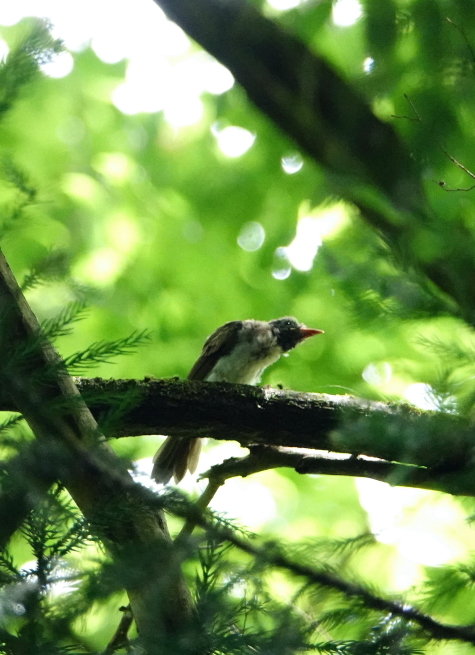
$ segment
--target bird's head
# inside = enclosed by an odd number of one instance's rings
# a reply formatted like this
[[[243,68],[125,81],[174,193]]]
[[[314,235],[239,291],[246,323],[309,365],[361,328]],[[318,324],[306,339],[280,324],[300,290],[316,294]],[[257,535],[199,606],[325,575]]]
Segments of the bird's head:
[[[287,352],[299,344],[303,340],[315,335],[323,333],[324,330],[309,328],[300,323],[293,317],[283,317],[269,321],[272,331],[276,338],[278,344],[283,352]]]

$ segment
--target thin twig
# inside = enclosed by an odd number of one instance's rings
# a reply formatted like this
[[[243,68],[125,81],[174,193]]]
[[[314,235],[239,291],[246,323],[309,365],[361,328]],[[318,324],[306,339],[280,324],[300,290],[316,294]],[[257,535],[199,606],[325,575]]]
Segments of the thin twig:
[[[193,511],[193,521],[205,530],[221,539],[225,539],[244,552],[275,567],[287,570],[295,575],[304,577],[313,584],[335,590],[347,597],[359,599],[366,607],[382,612],[391,614],[418,625],[435,639],[440,640],[457,640],[475,645],[475,631],[472,625],[466,626],[440,623],[428,615],[407,604],[378,596],[359,584],[346,581],[334,574],[326,571],[318,571],[307,565],[294,562],[287,556],[282,553],[275,543],[265,543],[261,546],[255,546],[248,540],[234,533],[231,529],[218,526],[212,523],[201,513],[195,515],[195,507],[189,508],[182,513],[189,517],[189,511]],[[177,513],[180,514],[179,507]]]
[[[467,188],[459,188],[461,187],[455,188],[449,188],[447,187],[445,182],[443,181],[435,181],[434,179],[434,183],[435,183],[446,192],[461,191],[467,192],[472,190],[475,189],[475,185],[473,185]]]
[[[420,122],[420,119],[418,118],[411,117],[404,115],[391,115],[391,118],[399,119],[403,119],[414,122]]]
[[[133,616],[130,604],[125,607],[121,607],[122,616],[117,629],[114,634],[103,653],[103,655],[111,655],[116,651],[128,645],[128,633],[133,621]]]
[[[214,466],[200,477],[210,479],[210,485],[214,482],[218,487],[228,479],[235,477],[245,477],[263,471],[284,467],[293,468],[297,473],[304,474],[338,475],[371,478],[393,485],[440,490],[440,486],[437,481],[437,471],[419,466],[401,464],[374,457],[359,456],[315,450],[267,446],[250,446],[250,453],[243,458],[230,458]]]
[[[470,54],[472,60],[475,64],[475,52],[467,37],[465,32],[464,29],[455,23],[450,19],[446,16],[446,21],[459,31],[466,44],[468,50]]]
[[[203,512],[209,504],[218,490],[225,482],[226,478],[221,478],[217,476],[212,477],[214,478],[210,478],[207,486],[202,494],[195,504],[196,509]],[[188,518],[180,532],[175,539],[175,543],[178,544],[190,536],[197,524],[195,520],[191,518]]]
[[[468,169],[448,152],[441,142],[436,133],[432,130],[430,130],[431,134],[439,147],[451,162],[464,172],[470,177],[475,180],[475,174]],[[444,181],[435,182],[439,187],[448,192],[451,191],[463,191],[468,192],[475,188],[475,184],[468,188],[447,188]],[[406,93],[404,97],[411,107],[416,117],[411,120],[417,121],[424,125],[423,121],[415,106]],[[400,118],[412,119],[410,117],[402,116]]]

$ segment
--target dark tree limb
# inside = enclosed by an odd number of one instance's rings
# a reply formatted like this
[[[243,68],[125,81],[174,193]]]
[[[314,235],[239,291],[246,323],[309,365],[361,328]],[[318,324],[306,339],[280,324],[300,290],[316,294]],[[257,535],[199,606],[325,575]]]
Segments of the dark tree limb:
[[[67,374],[57,353],[42,335],[35,317],[23,296],[5,259],[0,251],[0,387],[8,391],[14,406],[22,413],[40,444],[53,451],[57,477],[63,482],[80,509],[101,536],[113,558],[130,575],[123,578],[141,637],[147,641],[160,635],[166,640],[175,638],[183,629],[191,615],[190,599],[180,572],[180,562],[174,551],[162,513],[152,513],[142,504],[139,489],[110,448],[104,443],[97,445],[100,435],[96,422],[83,401],[72,379]],[[28,502],[23,502],[23,512],[28,511]],[[149,569],[144,571],[144,562],[148,563]]]
[[[425,203],[420,172],[392,127],[375,116],[366,102],[323,58],[312,52],[298,39],[279,25],[267,19],[247,0],[154,0],[168,15],[206,50],[227,66],[255,105],[330,174],[331,183],[340,195],[358,207],[363,218],[384,237],[404,267],[416,267],[430,280],[429,289],[434,285],[453,300],[437,294],[440,300],[445,300],[450,311],[461,314],[470,324],[475,325],[475,291],[474,236],[462,221],[437,219]],[[430,242],[433,253],[431,260],[418,258],[414,243]]]
[[[324,460],[317,454],[312,458],[274,452],[268,462],[271,467],[278,457],[283,466],[291,465],[300,472],[317,472],[335,475],[362,475],[394,484],[434,489],[457,495],[473,495],[475,491],[475,464],[472,456],[475,446],[475,429],[469,420],[450,414],[418,410],[404,404],[375,402],[348,396],[334,396],[222,383],[213,383],[173,379],[117,380],[74,378],[92,412],[108,437],[135,436],[149,434],[158,434],[193,438],[197,436],[236,441],[245,446],[255,445],[318,450],[353,455],[353,458]],[[14,409],[13,403],[1,399],[0,409]],[[376,458],[385,462],[372,463],[357,456]]]
[[[103,653],[103,655],[111,655],[118,650],[128,646],[128,632],[132,625],[133,621],[133,616],[130,605],[126,607],[121,607],[122,616],[118,626],[114,634]]]
[[[14,533],[19,529],[29,511],[31,511],[44,496],[57,478],[57,472],[51,450],[44,444],[33,442],[23,446],[20,453],[6,462],[1,462],[2,482],[2,491],[0,495],[0,549],[5,547]]]
[[[149,434],[163,434],[180,437],[211,437],[221,440],[234,440],[245,446],[254,445],[305,448],[366,456],[386,460],[387,464],[365,465],[366,474],[379,479],[383,478],[393,484],[421,486],[460,495],[472,495],[475,491],[475,467],[472,456],[475,446],[475,429],[470,421],[458,416],[436,412],[424,412],[404,404],[375,402],[348,396],[334,396],[230,384],[177,380],[116,380],[82,379],[77,382],[95,416],[105,417],[108,437]],[[320,462],[317,466],[327,466],[327,473],[346,475],[354,463],[350,461],[330,464]],[[116,413],[111,397],[122,410],[115,416],[119,421],[115,427],[109,419]],[[391,468],[390,462],[408,465],[403,468]]]
[[[337,574],[324,569],[320,570],[313,566],[297,561],[275,542],[267,542],[256,544],[240,534],[209,519],[197,506],[184,503],[178,497],[170,510],[186,519],[188,523],[199,526],[218,539],[228,541],[239,549],[255,558],[256,563],[283,569],[305,580],[307,584],[330,589],[339,593],[346,598],[373,610],[402,618],[416,629],[420,629],[436,640],[452,640],[475,644],[475,629],[473,625],[459,625],[442,623],[408,603],[378,595],[374,590],[356,582],[345,580]]]
[[[240,458],[231,458],[213,467],[203,474],[200,478],[207,478],[217,484],[222,484],[228,479],[235,477],[246,477],[255,473],[276,468],[285,467],[294,469],[297,473],[359,477],[369,478],[388,483],[394,486],[403,486],[444,491],[443,485],[437,479],[437,475],[429,469],[390,462],[383,460],[362,455],[358,456],[320,451],[290,449],[281,447],[253,446],[247,456]]]
[[[337,74],[324,59],[312,52],[298,39],[277,24],[263,17],[253,5],[245,0],[193,0],[154,0],[158,5],[199,44],[229,68],[236,79],[246,91],[251,101],[316,160],[351,184],[356,176],[360,181],[375,183],[386,197],[399,209],[419,212],[422,206],[422,194],[415,165],[393,129],[374,115],[362,97]]]

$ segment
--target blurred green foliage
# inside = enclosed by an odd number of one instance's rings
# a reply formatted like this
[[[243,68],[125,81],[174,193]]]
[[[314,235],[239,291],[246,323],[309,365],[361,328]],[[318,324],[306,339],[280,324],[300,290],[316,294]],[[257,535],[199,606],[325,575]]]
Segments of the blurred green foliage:
[[[295,154],[295,145],[247,102],[243,89],[235,87],[221,96],[203,95],[204,117],[193,126],[175,129],[159,114],[124,115],[111,103],[111,94],[124,80],[126,62],[108,66],[88,48],[74,54],[73,72],[60,79],[39,77],[32,82],[26,68],[22,84],[8,90],[0,132],[1,160],[2,248],[40,321],[51,321],[70,303],[90,303],[90,311],[71,333],[60,334],[56,345],[65,359],[101,340],[119,340],[149,330],[152,340],[136,352],[111,364],[101,362],[93,371],[101,377],[186,376],[208,334],[225,321],[242,318],[269,319],[289,314],[312,326],[325,329],[325,335],[305,344],[266,373],[264,382],[303,391],[350,393],[368,398],[399,399],[416,383],[430,384],[433,406],[456,408],[471,416],[475,391],[473,376],[473,331],[460,319],[461,310],[412,265],[403,269],[398,258],[351,204],[343,202],[323,168],[303,156],[303,167],[292,175],[284,172],[281,159]],[[475,106],[475,12],[467,0],[362,1],[363,17],[350,27],[340,28],[331,21],[331,1],[309,2],[282,14],[262,7],[334,66],[364,96],[376,115],[392,124],[420,168],[430,217],[445,230],[418,232],[411,243],[415,261],[431,262],[458,253],[460,225],[473,239],[475,224],[475,182],[474,116]],[[350,538],[372,529],[351,479],[303,477],[286,471],[256,476],[269,490],[278,508],[265,527],[291,542],[305,537]],[[358,549],[353,567],[360,579],[398,592],[421,581],[422,568],[393,545],[370,543],[371,557]],[[424,598],[445,622],[474,622],[465,582],[473,579],[472,569],[433,567]],[[344,219],[325,232],[311,269],[274,277],[273,273],[289,265],[277,256],[295,237],[299,219],[308,215],[317,225],[334,206],[344,213]],[[253,147],[239,158],[226,158],[219,150],[211,129],[235,124],[257,135]],[[92,644],[104,643],[117,623],[115,600],[99,620],[92,619],[86,632]],[[259,223],[266,235],[261,247],[249,252],[237,243],[248,223]],[[152,455],[158,439],[126,440],[117,447],[138,458]],[[368,626],[349,622],[348,630],[327,618],[335,639],[360,638]],[[13,48],[25,31],[25,24],[1,28],[1,36]],[[31,545],[19,538],[15,553],[18,565],[32,558]],[[331,613],[324,592],[304,608]],[[454,500],[450,510],[457,525],[464,524]],[[460,555],[469,546],[466,532],[459,535]],[[288,580],[276,581],[273,588],[288,593]],[[394,573],[405,565],[414,567],[409,575]],[[396,629],[394,625],[379,628],[386,636]],[[48,278],[47,286],[35,282],[36,277]],[[343,556],[335,566],[347,564]]]

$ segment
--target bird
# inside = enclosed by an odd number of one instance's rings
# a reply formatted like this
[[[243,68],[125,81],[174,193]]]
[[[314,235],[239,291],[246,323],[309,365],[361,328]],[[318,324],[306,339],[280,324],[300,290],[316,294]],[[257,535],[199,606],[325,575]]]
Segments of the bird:
[[[200,355],[188,374],[187,379],[220,382],[227,382],[254,385],[258,383],[264,370],[307,338],[323,333],[324,330],[309,328],[292,317],[288,316],[268,321],[262,321],[251,319],[230,321],[219,327],[206,339]],[[153,458],[153,466],[151,477],[158,483],[167,484],[173,476],[176,485],[182,480],[188,470],[193,474],[196,469],[201,449],[201,438],[167,437]]]

